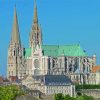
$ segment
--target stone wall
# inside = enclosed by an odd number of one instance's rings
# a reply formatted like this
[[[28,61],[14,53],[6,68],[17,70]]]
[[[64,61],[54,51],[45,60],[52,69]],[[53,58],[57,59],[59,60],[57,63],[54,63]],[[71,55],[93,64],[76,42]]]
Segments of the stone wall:
[[[95,98],[100,98],[100,89],[83,89],[85,90],[81,90],[83,94],[85,94],[89,96],[93,96]]]

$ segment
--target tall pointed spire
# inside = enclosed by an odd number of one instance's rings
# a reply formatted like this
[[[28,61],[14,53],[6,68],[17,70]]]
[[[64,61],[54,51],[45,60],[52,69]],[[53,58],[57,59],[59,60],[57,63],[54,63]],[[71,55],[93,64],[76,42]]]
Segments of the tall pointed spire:
[[[42,33],[39,26],[38,21],[38,16],[37,11],[36,0],[34,0],[34,19],[31,31],[30,36],[30,40],[29,41],[30,45],[29,43],[30,47],[34,48],[38,46],[37,45],[39,46],[42,45],[42,41],[41,43],[42,39],[41,41]]]
[[[20,37],[18,24],[17,14],[16,7],[15,5],[14,12],[14,19],[12,31],[11,42],[12,43],[20,44]]]
[[[36,0],[34,0],[34,23],[38,23],[38,18],[37,11]]]

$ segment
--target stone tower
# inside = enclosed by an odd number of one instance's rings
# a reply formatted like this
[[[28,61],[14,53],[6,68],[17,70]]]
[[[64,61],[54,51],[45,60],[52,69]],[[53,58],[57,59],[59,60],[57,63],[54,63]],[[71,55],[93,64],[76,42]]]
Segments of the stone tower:
[[[36,1],[34,1],[34,20],[30,34],[29,40],[29,44],[31,48],[35,48],[37,45],[40,46],[42,45],[42,34],[40,26],[38,23],[38,19],[37,10]]]
[[[14,10],[14,19],[12,31],[11,38],[8,50],[8,61],[7,68],[8,68],[7,72],[8,70],[7,75],[8,78],[13,77],[20,78],[24,76],[25,73],[24,70],[25,72],[24,67],[24,49],[21,44],[20,36],[19,31],[18,22],[16,8]]]

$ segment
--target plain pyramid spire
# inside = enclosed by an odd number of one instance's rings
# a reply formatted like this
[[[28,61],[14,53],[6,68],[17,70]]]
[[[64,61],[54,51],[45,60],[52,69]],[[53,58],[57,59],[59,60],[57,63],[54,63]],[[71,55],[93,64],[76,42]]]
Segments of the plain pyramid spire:
[[[36,0],[34,0],[34,23],[38,23],[38,18],[37,11]]]
[[[16,7],[15,5],[14,12],[14,19],[12,31],[11,42],[12,43],[20,44],[20,37],[18,24],[17,14]]]

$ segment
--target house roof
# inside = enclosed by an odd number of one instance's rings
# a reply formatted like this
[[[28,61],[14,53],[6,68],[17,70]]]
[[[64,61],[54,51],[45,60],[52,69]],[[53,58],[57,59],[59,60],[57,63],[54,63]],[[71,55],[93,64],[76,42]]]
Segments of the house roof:
[[[54,85],[58,86],[62,85],[66,86],[67,85],[71,85],[72,83],[68,76],[62,75],[40,75],[36,76],[32,76],[33,78],[34,79],[38,81],[38,80],[42,80],[40,81],[42,82],[46,85],[49,86]]]
[[[56,57],[61,56],[87,56],[86,52],[81,48],[79,44],[75,44],[73,45],[42,45],[42,47],[43,55],[46,56]],[[30,57],[32,52],[32,49],[30,48],[29,48],[25,49],[26,54],[25,52],[25,57]]]
[[[100,71],[100,66],[95,66],[92,68],[92,72],[95,73],[99,71]]]
[[[67,77],[69,76],[61,75],[45,75],[45,84],[48,85],[71,85],[72,84],[71,80]]]
[[[25,79],[25,83],[27,78],[29,78],[30,80],[30,77],[32,81],[33,80],[38,81],[46,85],[47,86],[63,86],[72,85],[73,84],[69,77],[65,75],[32,75],[34,76],[31,75],[27,76],[26,80],[25,78],[24,81]],[[28,82],[30,81],[28,80],[27,80]]]

